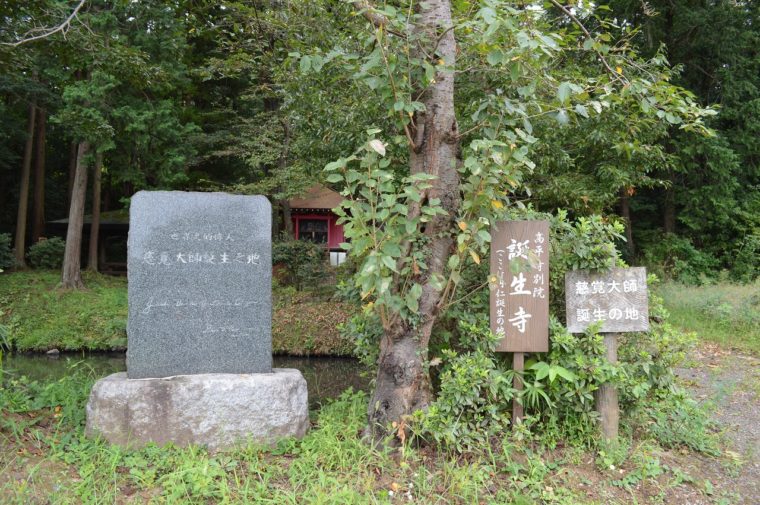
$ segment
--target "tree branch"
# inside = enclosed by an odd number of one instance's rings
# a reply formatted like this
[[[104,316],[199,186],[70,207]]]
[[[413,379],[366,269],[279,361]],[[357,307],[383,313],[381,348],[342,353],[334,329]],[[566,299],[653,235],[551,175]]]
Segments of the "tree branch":
[[[580,20],[568,9],[556,0],[549,0],[549,2],[559,9],[571,20],[578,26],[587,38],[593,40],[593,37]],[[628,82],[623,76],[613,70],[601,52],[597,50],[594,50],[600,60],[607,71],[617,80],[621,80],[626,83]]]
[[[386,16],[376,11],[374,7],[367,0],[357,0],[352,2],[355,8],[369,21],[375,26],[379,28],[383,28],[387,32],[400,37],[404,37],[403,34],[388,27],[389,21]]]
[[[28,31],[20,40],[11,43],[3,42],[2,45],[17,47],[23,44],[49,37],[50,36],[56,33],[61,32],[66,33],[64,32],[70,28],[72,22],[86,2],[86,0],[80,0],[79,4],[74,9],[70,15],[60,24],[52,28],[39,28]],[[31,34],[39,31],[44,32],[36,36]]]

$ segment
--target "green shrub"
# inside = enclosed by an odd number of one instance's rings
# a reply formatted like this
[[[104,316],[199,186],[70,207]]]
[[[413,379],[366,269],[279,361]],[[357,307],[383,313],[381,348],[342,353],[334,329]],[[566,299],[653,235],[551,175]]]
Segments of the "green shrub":
[[[299,291],[308,286],[319,286],[327,275],[327,264],[324,247],[310,242],[298,240],[287,240],[273,243],[272,250],[273,265],[282,265],[285,269],[284,284],[295,286]]]
[[[760,277],[760,232],[749,235],[741,240],[733,256],[734,260],[729,275],[732,280],[743,283],[749,283]]]
[[[5,233],[0,235],[0,272],[5,269],[12,268],[15,264],[15,259],[11,245],[11,238],[10,234]]]
[[[685,284],[698,285],[704,282],[704,278],[715,278],[719,271],[719,261],[708,253],[695,248],[690,239],[673,234],[666,234],[655,239],[652,244],[647,247],[644,253],[645,262],[653,270],[667,278],[677,280]]]
[[[354,315],[346,322],[340,325],[338,329],[342,338],[354,342],[353,356],[357,357],[365,366],[372,367],[376,365],[379,355],[380,338],[382,337],[383,331],[381,323],[376,313],[371,311],[363,311]]]
[[[490,438],[506,431],[510,420],[511,401],[516,391],[512,386],[513,374],[505,368],[494,351],[497,340],[490,332],[487,325],[475,326],[462,323],[462,333],[469,338],[470,350],[459,352],[449,349],[443,351],[444,363],[440,376],[440,390],[436,400],[425,414],[417,414],[416,432],[423,436],[430,436],[436,441],[461,451],[481,448],[487,445]]]
[[[716,423],[709,416],[705,409],[687,395],[680,392],[665,400],[658,402],[654,407],[641,414],[646,417],[641,421],[647,428],[648,432],[653,435],[663,447],[687,447],[693,450],[714,456],[718,456],[721,452],[715,434]]]
[[[622,419],[630,423],[630,414],[638,409],[654,406],[677,394],[673,370],[684,357],[694,337],[678,331],[666,323],[667,315],[660,298],[650,292],[650,331],[624,334],[619,340],[618,364],[608,364],[602,335],[592,327],[583,334],[570,334],[564,325],[564,276],[567,271],[575,268],[602,270],[622,264],[614,244],[620,235],[621,227],[594,215],[571,223],[563,212],[555,217],[529,212],[528,219],[551,219],[551,245],[550,352],[528,355],[523,374],[524,389],[518,394],[526,415],[525,429],[531,429],[549,446],[563,441],[594,448],[599,442],[594,394],[602,383],[613,383],[619,391]],[[436,327],[430,351],[432,363],[442,362],[438,395],[426,415],[419,415],[418,431],[423,435],[461,450],[481,446],[489,433],[497,433],[508,423],[512,397],[517,393],[512,388],[511,356],[494,353],[493,337],[489,330],[489,290],[477,288],[488,274],[487,266],[472,266],[463,271],[459,289],[468,295],[461,303],[450,308]],[[649,276],[649,286],[656,284],[656,276]]]
[[[62,266],[65,247],[65,241],[57,236],[49,239],[42,239],[30,247],[26,257],[33,268],[44,269],[58,269]]]

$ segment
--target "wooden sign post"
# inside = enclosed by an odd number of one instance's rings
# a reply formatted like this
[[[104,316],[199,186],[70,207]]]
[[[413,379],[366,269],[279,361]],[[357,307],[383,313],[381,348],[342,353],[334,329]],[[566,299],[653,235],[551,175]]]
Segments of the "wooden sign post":
[[[600,331],[603,335],[607,361],[612,364],[617,363],[617,340],[620,332],[648,331],[649,327],[648,308],[648,298],[645,268],[615,268],[608,272],[596,273],[581,270],[568,272],[565,277],[567,328],[572,333],[583,333],[591,323],[602,322]],[[609,384],[602,384],[596,392],[595,397],[597,409],[600,415],[602,436],[608,441],[616,439],[618,435],[619,419],[618,396],[616,388]]]
[[[489,284],[490,288],[490,320],[492,333],[501,337],[496,350],[500,352],[513,352],[513,369],[516,373],[513,385],[516,390],[521,391],[523,386],[520,374],[524,371],[524,352],[548,352],[549,248],[549,221],[507,221],[496,223],[492,229]],[[520,422],[523,416],[523,406],[516,398],[513,403],[513,422]]]

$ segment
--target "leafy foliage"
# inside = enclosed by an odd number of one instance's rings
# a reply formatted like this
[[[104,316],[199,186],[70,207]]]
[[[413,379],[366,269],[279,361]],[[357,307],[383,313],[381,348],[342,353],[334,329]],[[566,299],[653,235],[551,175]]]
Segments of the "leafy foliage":
[[[667,314],[658,295],[650,294],[650,331],[627,334],[620,338],[617,365],[608,363],[602,337],[593,326],[583,334],[570,334],[560,320],[564,317],[564,273],[576,267],[603,270],[621,264],[613,242],[619,238],[620,225],[602,221],[598,216],[569,222],[564,212],[552,219],[551,236],[552,257],[551,286],[550,352],[533,354],[526,362],[523,374],[524,389],[517,397],[524,407],[529,421],[528,425],[546,443],[554,445],[562,440],[585,446],[597,446],[597,416],[594,395],[601,384],[614,384],[619,392],[624,423],[637,424],[638,412],[647,411],[664,401],[678,402],[683,396],[675,384],[674,369],[684,358],[695,337],[677,330],[666,322]],[[432,363],[442,363],[438,396],[426,415],[419,414],[419,432],[460,451],[483,445],[488,433],[503,430],[510,418],[511,400],[517,394],[512,388],[512,366],[494,352],[495,337],[490,334],[488,291],[481,289],[450,308],[432,345]],[[475,266],[463,274],[463,288],[485,274],[481,267]],[[651,275],[647,283],[654,288],[658,280]],[[452,321],[469,321],[452,326]]]
[[[285,278],[287,284],[292,285],[301,290],[307,287],[315,288],[319,286],[327,275],[327,265],[324,247],[307,241],[299,240],[285,240],[272,243],[272,260],[274,265],[283,265],[286,273]]]
[[[507,432],[511,417],[511,401],[517,392],[512,388],[513,373],[507,370],[494,351],[497,341],[487,328],[463,324],[462,333],[470,344],[464,351],[459,352],[449,349],[443,351],[443,367],[440,374],[440,388],[437,399],[426,413],[418,412],[416,419],[419,424],[416,428],[422,436],[429,436],[438,442],[462,452],[486,446],[491,437]]]
[[[30,264],[33,268],[46,269],[58,269],[62,266],[65,247],[65,241],[57,236],[52,238],[40,240],[29,248],[27,255]]]
[[[658,241],[649,246],[645,253],[645,259],[648,264],[659,270],[664,277],[675,279],[686,284],[701,284],[705,278],[716,278],[718,271],[719,261],[705,251],[701,251],[694,246],[689,238],[672,234],[667,234],[659,237]]]
[[[730,272],[730,276],[732,280],[746,283],[751,282],[760,276],[760,233],[755,233],[746,236],[737,244],[734,253],[734,258],[733,267]]]

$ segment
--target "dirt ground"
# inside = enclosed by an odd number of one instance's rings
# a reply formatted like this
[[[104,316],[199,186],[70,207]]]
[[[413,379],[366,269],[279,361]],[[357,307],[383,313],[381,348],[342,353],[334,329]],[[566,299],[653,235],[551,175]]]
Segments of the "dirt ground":
[[[716,345],[706,344],[701,346],[692,353],[690,367],[677,370],[678,375],[693,392],[696,399],[708,407],[720,427],[726,457],[722,465],[710,458],[713,464],[707,464],[703,461],[696,462],[705,477],[713,479],[717,489],[723,491],[726,497],[735,498],[729,502],[751,505],[760,504],[760,359],[724,350]]]

